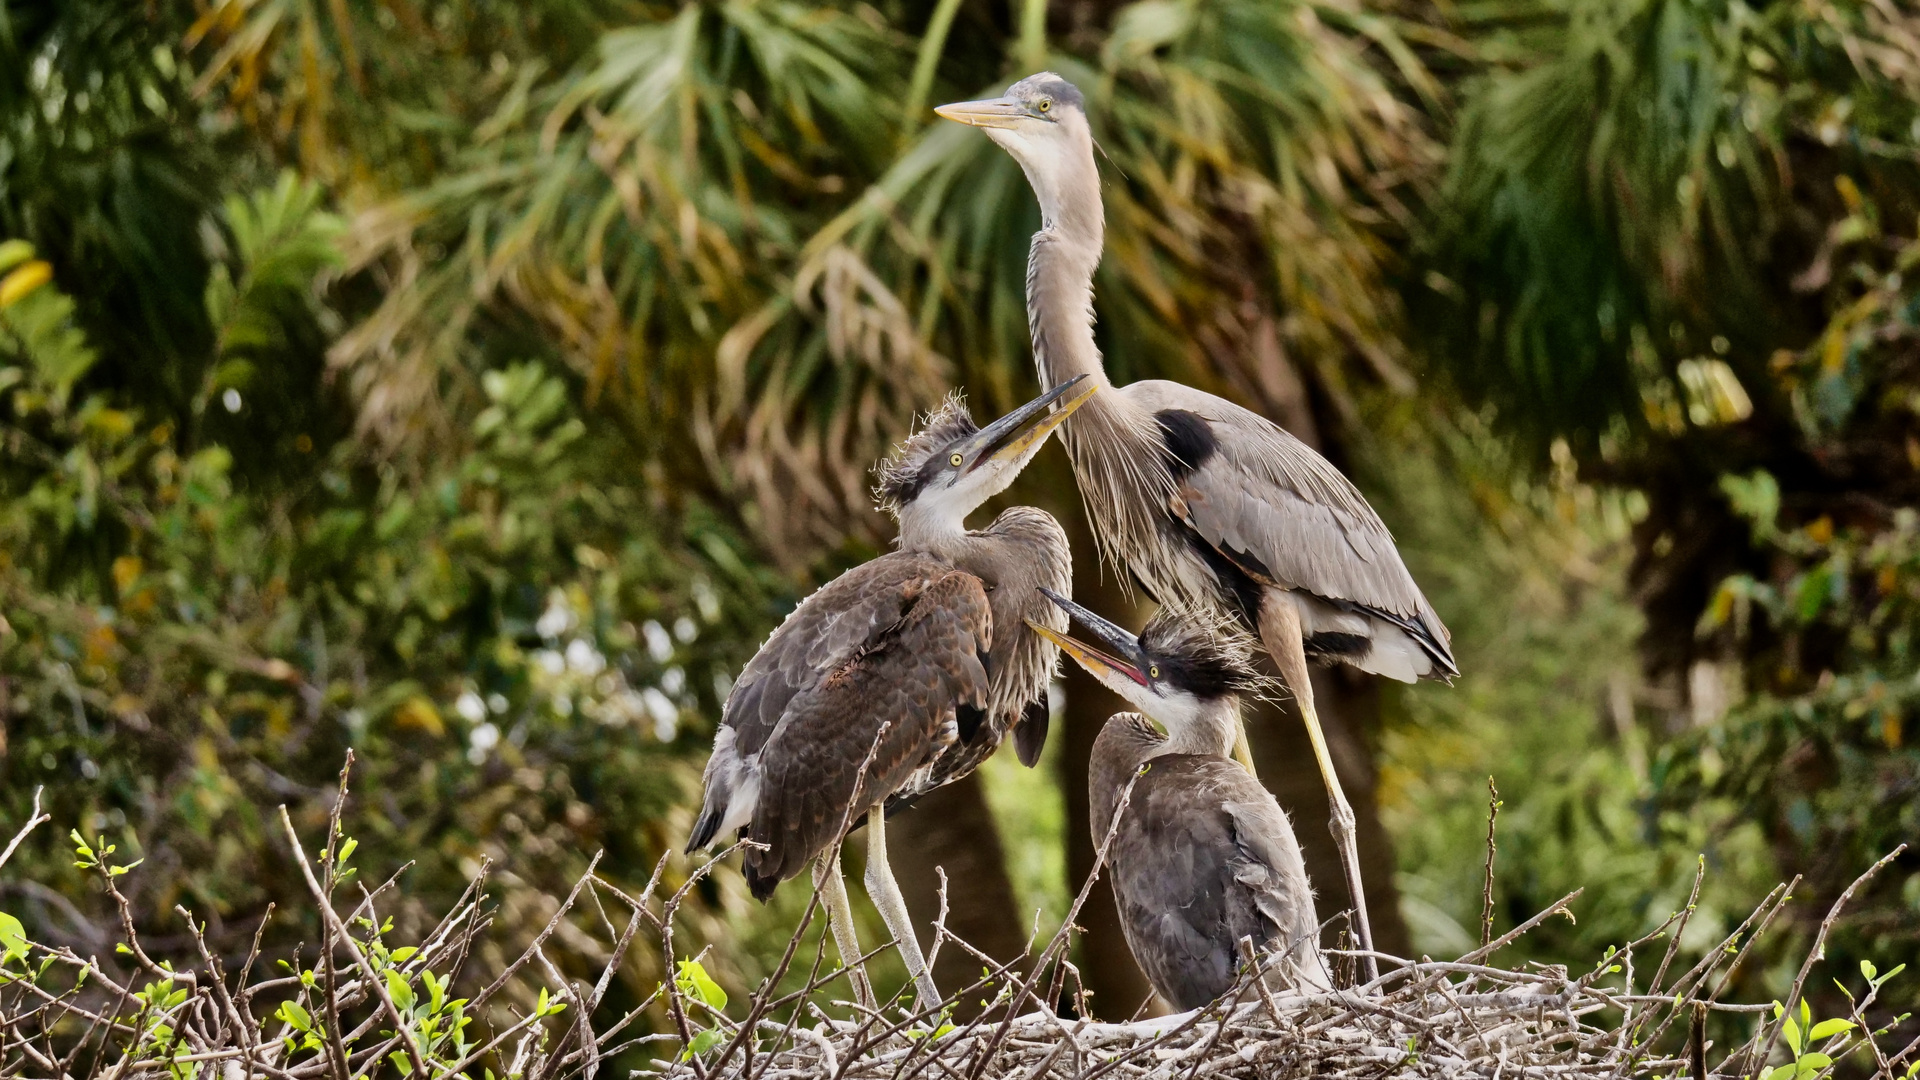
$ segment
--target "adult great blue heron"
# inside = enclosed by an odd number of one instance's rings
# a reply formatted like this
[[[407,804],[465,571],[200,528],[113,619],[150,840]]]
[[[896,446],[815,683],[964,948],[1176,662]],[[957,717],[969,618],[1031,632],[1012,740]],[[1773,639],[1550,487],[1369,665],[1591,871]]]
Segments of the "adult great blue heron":
[[[836,859],[843,832],[865,818],[869,830],[866,889],[899,945],[924,1009],[939,1002],[885,854],[884,810],[967,774],[997,748],[1011,728],[1022,762],[1035,764],[1045,735],[1047,686],[1058,651],[1023,623],[1067,624],[1038,588],[1070,589],[1070,556],[1064,531],[1048,514],[1030,507],[1009,508],[984,530],[967,531],[965,517],[1008,486],[1056,426],[1093,396],[1094,381],[1070,379],[982,430],[954,397],[881,468],[876,495],[899,523],[898,549],[842,574],[801,602],[748,663],[729,695],[704,778],[706,796],[688,844],[689,851],[735,831],[765,847],[748,849],[743,863],[749,888],[761,900],[811,862],[840,951],[863,1003],[873,1005],[872,991],[853,964],[860,953]]]
[[[1332,824],[1363,950],[1372,948],[1355,840],[1354,815],[1338,781],[1314,706],[1306,659],[1345,663],[1405,682],[1458,675],[1446,629],[1410,575],[1383,523],[1353,485],[1325,459],[1269,420],[1220,398],[1168,380],[1140,381],[1111,392],[1092,330],[1092,279],[1103,249],[1104,211],[1083,95],[1052,72],[1021,79],[1000,98],[939,106],[940,116],[981,128],[1020,163],[1038,199],[1043,225],[1032,239],[1026,284],[1032,346],[1043,387],[1077,376],[1091,376],[1104,390],[1062,433],[1103,556],[1123,564],[1158,602],[1234,611],[1255,629],[1300,707],[1330,799]]]
[[[1278,973],[1287,984],[1308,990],[1332,987],[1318,948],[1319,923],[1298,845],[1284,812],[1255,777],[1228,757],[1237,738],[1240,696],[1258,683],[1250,668],[1251,644],[1232,628],[1162,607],[1138,638],[1065,598],[1048,595],[1099,644],[1091,646],[1036,623],[1033,630],[1056,644],[1093,676],[1146,714],[1118,713],[1107,721],[1093,745],[1088,791],[1095,844],[1102,843],[1126,783],[1138,773],[1129,807],[1120,817],[1109,851],[1113,887],[1127,943],[1157,992],[1178,1010],[1200,1008],[1228,991],[1240,966],[1239,942],[1249,937],[1260,953],[1279,952]]]

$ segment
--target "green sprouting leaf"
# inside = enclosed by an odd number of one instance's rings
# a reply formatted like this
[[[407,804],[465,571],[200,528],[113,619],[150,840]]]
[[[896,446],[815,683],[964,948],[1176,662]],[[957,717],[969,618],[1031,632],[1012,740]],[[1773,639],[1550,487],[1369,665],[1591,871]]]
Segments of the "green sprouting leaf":
[[[1800,1058],[1797,1064],[1797,1075],[1810,1074],[1826,1068],[1832,1064],[1832,1059],[1827,1055],[1815,1052],[1807,1054]]]
[[[1829,1018],[1814,1025],[1808,1033],[1807,1038],[1809,1044],[1852,1030],[1856,1025],[1852,1021],[1839,1018]]]
[[[723,1033],[717,1029],[708,1029],[701,1032],[695,1036],[689,1048],[692,1054],[701,1054],[711,1051],[722,1041]]]
[[[1801,1029],[1793,1017],[1787,1017],[1784,1021],[1781,1029],[1783,1038],[1796,1057],[1800,1055],[1802,1047],[1801,1036]]]
[[[403,964],[409,960],[418,953],[417,947],[407,946],[392,951],[389,958],[392,963]]]
[[[23,962],[29,953],[23,925],[17,918],[0,911],[0,963],[6,963],[17,959]]]
[[[1877,967],[1869,960],[1863,958],[1860,962],[1860,969],[1864,979],[1871,984],[1877,975]]]
[[[382,973],[387,984],[388,991],[397,1006],[402,1009],[410,1009],[414,1002],[414,992],[403,975],[390,969]]]
[[[728,1002],[728,995],[706,972],[699,962],[692,960],[679,961],[675,984],[682,993],[716,1010],[724,1010]]]
[[[390,1059],[403,1075],[411,1075],[413,1068],[411,1062],[403,1052],[395,1051],[389,1055]]]
[[[293,1001],[285,1001],[275,1013],[277,1018],[289,1024],[297,1030],[306,1031],[311,1030],[312,1023],[310,1014],[303,1006]]]
[[[1877,988],[1900,974],[1904,971],[1906,964],[1902,963],[1878,977],[1872,984]]]
[[[1762,1080],[1787,1080],[1794,1075],[1797,1066],[1793,1063],[1787,1063],[1773,1068],[1764,1073]]]

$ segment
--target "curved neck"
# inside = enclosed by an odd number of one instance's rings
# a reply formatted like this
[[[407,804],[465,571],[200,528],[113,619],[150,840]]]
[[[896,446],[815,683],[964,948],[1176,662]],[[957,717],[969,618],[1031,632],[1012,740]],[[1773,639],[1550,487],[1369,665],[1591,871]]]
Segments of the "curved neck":
[[[899,529],[897,547],[902,550],[921,551],[949,558],[963,545],[970,534],[965,526],[966,514],[951,507],[920,501],[903,508],[898,519]]]
[[[1177,726],[1168,724],[1169,735],[1162,753],[1230,757],[1237,739],[1239,714],[1237,701],[1229,697],[1216,701],[1206,702],[1183,718]]]
[[[1078,375],[1088,375],[1103,389],[1111,387],[1093,334],[1092,279],[1100,258],[1103,237],[1097,188],[1090,217],[1084,214],[1049,223],[1032,238],[1026,283],[1028,316],[1035,361],[1043,390]],[[1088,406],[1098,406],[1105,395],[1097,394]]]

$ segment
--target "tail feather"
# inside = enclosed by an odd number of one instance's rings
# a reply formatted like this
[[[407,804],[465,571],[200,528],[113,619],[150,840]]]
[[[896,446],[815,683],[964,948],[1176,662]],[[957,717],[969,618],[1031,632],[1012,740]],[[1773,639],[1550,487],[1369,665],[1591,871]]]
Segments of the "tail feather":
[[[721,820],[721,807],[706,807],[695,823],[684,852],[688,854],[706,847],[713,842]]]

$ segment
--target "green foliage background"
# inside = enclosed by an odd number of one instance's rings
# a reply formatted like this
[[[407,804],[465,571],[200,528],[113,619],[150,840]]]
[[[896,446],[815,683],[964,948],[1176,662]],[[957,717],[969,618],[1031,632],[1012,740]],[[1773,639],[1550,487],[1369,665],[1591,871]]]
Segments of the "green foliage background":
[[[1849,879],[1917,828],[1914,639],[1920,572],[1919,14],[1895,0],[1508,0],[1480,5],[1162,0],[1115,4],[558,0],[162,0],[140,5],[6,0],[0,16],[0,798],[16,822],[42,785],[56,822],[9,865],[0,900],[45,939],[87,945],[110,915],[55,838],[74,826],[147,860],[127,883],[163,943],[185,902],[234,950],[297,877],[267,826],[277,802],[317,829],[346,748],[358,756],[348,824],[372,873],[408,870],[407,901],[423,921],[486,859],[509,923],[538,922],[598,848],[612,877],[643,879],[683,835],[726,680],[804,589],[885,543],[864,471],[951,384],[991,414],[1029,394],[1021,267],[1036,212],[1006,155],[926,109],[1052,66],[1085,87],[1108,158],[1109,252],[1098,283],[1102,342],[1117,378],[1176,377],[1246,402],[1320,441],[1364,482],[1453,631],[1466,675],[1456,686],[1389,690],[1377,739],[1380,791],[1415,947],[1438,955],[1478,941],[1488,773],[1501,784],[1498,930],[1581,885],[1580,919],[1529,939],[1541,960],[1585,957],[1637,935],[1683,903],[1702,854],[1708,880],[1686,949],[1704,949],[1776,880],[1803,872],[1801,918],[1746,976],[1755,996],[1781,992],[1780,960]],[[1021,902],[1064,906],[1063,793],[999,762],[986,775]],[[793,896],[759,909],[723,874],[686,916],[724,979],[744,987],[766,971],[798,909]],[[1833,947],[1835,962],[1920,960],[1920,863],[1910,854],[1874,883]],[[664,976],[660,958],[635,956],[627,982],[637,998]]]

